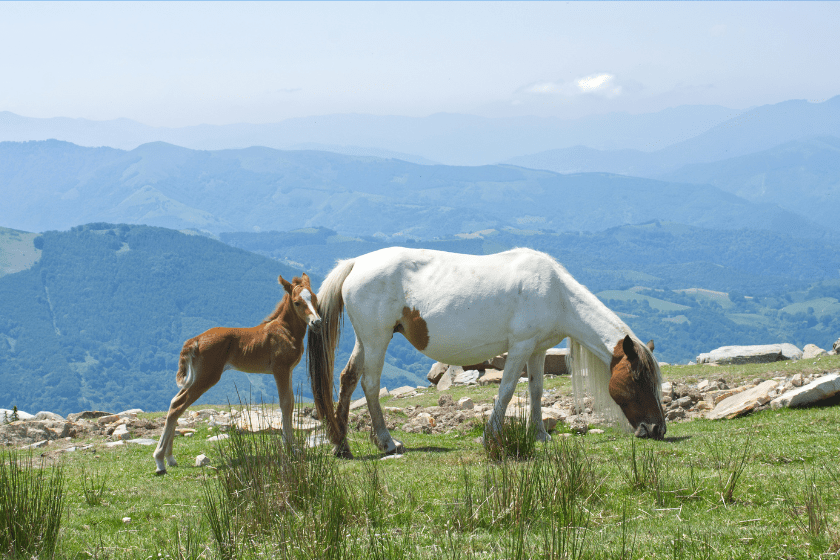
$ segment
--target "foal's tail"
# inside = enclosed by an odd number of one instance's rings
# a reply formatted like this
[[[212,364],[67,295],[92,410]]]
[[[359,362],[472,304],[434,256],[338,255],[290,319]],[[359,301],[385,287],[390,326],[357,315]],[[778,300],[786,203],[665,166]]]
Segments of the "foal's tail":
[[[333,444],[338,445],[342,442],[337,440],[342,437],[337,425],[333,397],[333,377],[335,353],[342,325],[342,313],[344,305],[342,294],[343,283],[352,270],[356,259],[347,259],[339,262],[324,280],[317,295],[318,311],[322,320],[322,327],[319,332],[308,329],[308,364],[314,401],[319,417],[324,421],[328,437]]]
[[[194,382],[196,377],[196,373],[193,361],[199,344],[194,339],[190,339],[184,345],[180,354],[179,367],[176,377],[176,383],[180,389],[189,388]]]

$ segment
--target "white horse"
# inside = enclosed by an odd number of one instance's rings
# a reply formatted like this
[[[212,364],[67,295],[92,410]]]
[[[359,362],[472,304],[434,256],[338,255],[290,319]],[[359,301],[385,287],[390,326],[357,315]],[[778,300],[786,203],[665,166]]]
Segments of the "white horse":
[[[508,351],[498,398],[485,430],[485,443],[497,433],[523,367],[527,365],[531,406],[530,417],[540,440],[550,439],[542,424],[541,403],[545,351],[569,337],[571,341],[571,366],[576,394],[581,395],[584,380],[600,409],[618,421],[628,420],[638,437],[663,438],[667,428],[660,403],[661,373],[651,351],[634,336],[629,327],[550,256],[524,247],[483,257],[430,250],[393,247],[339,262],[322,283],[317,298],[324,328],[308,334],[309,365],[315,403],[338,456],[351,456],[346,440],[350,398],[360,378],[372,420],[372,438],[384,453],[400,453],[404,445],[391,437],[384,421],[379,401],[380,379],[387,347],[394,333],[402,333],[418,351],[442,363],[461,365],[473,364]],[[333,405],[333,362],[344,307],[356,333],[355,349],[342,373],[337,410]]]

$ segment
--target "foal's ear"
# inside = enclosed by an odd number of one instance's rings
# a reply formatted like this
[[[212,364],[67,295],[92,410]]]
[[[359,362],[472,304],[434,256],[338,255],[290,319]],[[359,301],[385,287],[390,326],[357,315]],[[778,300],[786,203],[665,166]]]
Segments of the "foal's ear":
[[[652,352],[654,351],[654,341],[652,338],[647,344],[648,349]]]
[[[291,294],[292,292],[292,284],[285,280],[282,276],[283,275],[278,275],[278,283],[283,286],[284,290]]]
[[[633,339],[628,335],[626,335],[622,342],[622,347],[625,355],[630,362],[635,362],[639,360],[638,356]]]
[[[304,271],[302,274],[302,279],[307,285],[311,285],[310,280],[308,276]]]

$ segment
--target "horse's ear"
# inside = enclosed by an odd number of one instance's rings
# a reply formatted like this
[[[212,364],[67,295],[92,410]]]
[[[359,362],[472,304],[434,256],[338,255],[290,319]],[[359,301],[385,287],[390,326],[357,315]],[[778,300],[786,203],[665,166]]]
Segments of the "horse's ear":
[[[653,338],[647,344],[648,349],[652,352],[654,351],[654,347],[655,347]]]
[[[302,274],[302,279],[307,285],[311,285],[310,280],[308,276],[304,271]]]
[[[632,338],[628,335],[626,335],[622,342],[622,347],[625,355],[630,362],[634,362],[638,361],[638,355],[635,347],[635,343]]]
[[[292,292],[292,284],[285,280],[282,276],[283,275],[278,275],[278,283],[283,286],[284,289],[291,294]]]

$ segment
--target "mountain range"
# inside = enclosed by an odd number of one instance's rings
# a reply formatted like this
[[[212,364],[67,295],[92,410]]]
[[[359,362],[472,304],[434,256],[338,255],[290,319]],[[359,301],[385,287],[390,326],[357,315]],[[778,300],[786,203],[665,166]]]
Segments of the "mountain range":
[[[710,185],[680,183],[602,173],[562,174],[507,165],[465,167],[420,165],[399,160],[309,151],[282,151],[266,148],[211,151],[192,150],[158,142],[127,151],[110,148],[84,148],[63,141],[0,142],[0,224],[24,231],[66,229],[85,222],[137,223],[178,229],[191,228],[212,233],[231,231],[291,230],[302,227],[327,226],[348,235],[427,239],[508,227],[546,231],[595,231],[618,225],[663,220],[704,227],[730,229],[784,230],[799,237],[823,238],[829,230],[796,213],[766,202],[752,202]]]

